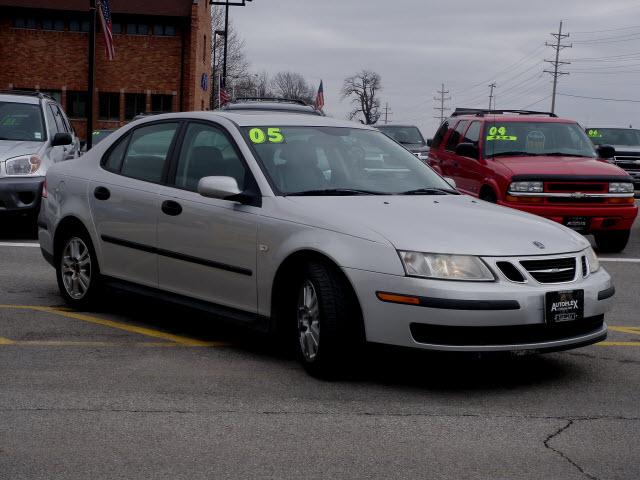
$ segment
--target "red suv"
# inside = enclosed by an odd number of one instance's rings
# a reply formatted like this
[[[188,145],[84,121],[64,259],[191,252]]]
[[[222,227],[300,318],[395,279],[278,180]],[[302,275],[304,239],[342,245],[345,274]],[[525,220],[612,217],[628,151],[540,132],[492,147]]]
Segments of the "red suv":
[[[558,118],[553,114],[520,110],[494,110],[458,109],[441,125],[431,142],[428,163],[443,176],[453,178],[459,190],[484,200],[539,215],[563,224],[584,234],[593,234],[600,252],[617,252],[623,250],[628,241],[631,227],[639,209],[635,205],[633,180],[624,170],[601,159],[612,157],[616,153],[611,146],[602,146],[596,151],[584,131],[577,122]]]

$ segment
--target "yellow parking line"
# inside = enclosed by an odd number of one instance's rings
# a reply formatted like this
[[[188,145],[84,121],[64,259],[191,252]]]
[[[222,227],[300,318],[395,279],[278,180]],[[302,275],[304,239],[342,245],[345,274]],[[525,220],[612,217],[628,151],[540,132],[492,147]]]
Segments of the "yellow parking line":
[[[640,346],[640,341],[606,341],[595,344],[598,346]]]
[[[40,306],[14,305],[0,305],[0,308],[30,310],[43,312],[83,321],[89,323],[96,324],[146,336],[166,340],[181,346],[194,347],[219,347],[228,346],[228,344],[221,342],[209,342],[172,334],[144,327],[131,325],[116,321],[103,319],[88,315],[74,312],[64,308]]]
[[[612,326],[608,326],[609,330],[614,331],[630,334],[640,335],[640,328],[634,327]]]
[[[0,337],[0,345],[13,345],[15,342],[9,339],[2,337]]]
[[[7,343],[0,341],[0,345],[31,346],[39,347],[42,346],[51,346],[55,347],[59,346],[66,347],[125,347],[129,346],[142,347],[179,347],[180,345],[176,343],[162,342],[137,342],[133,343],[119,342],[83,341],[69,341],[47,340],[21,341],[15,341],[7,339],[2,339],[7,341]]]

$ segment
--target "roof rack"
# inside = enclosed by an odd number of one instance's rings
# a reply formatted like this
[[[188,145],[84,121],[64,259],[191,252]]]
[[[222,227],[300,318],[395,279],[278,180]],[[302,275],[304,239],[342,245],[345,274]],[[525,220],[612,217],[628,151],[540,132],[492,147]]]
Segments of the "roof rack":
[[[230,103],[253,102],[267,102],[288,103],[292,103],[301,105],[306,106],[310,106],[306,102],[296,99],[281,98],[275,97],[237,97]]]
[[[517,109],[511,109],[491,110],[487,109],[465,108],[456,108],[452,115],[454,117],[464,115],[475,115],[481,117],[488,115],[496,115],[508,113],[515,113],[521,115],[545,115],[550,117],[557,118],[556,113],[538,111]]]
[[[47,98],[45,99],[55,100],[51,96],[45,93],[38,91],[22,90],[7,89],[3,90],[0,90],[0,94],[16,95],[29,96],[37,97],[42,99]]]

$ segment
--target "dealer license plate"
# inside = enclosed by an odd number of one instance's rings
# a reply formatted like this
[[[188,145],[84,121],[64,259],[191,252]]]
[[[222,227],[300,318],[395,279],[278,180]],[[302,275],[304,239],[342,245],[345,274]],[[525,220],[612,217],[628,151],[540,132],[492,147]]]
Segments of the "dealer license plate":
[[[587,217],[568,217],[565,221],[565,226],[566,226],[574,230],[579,232],[583,232],[587,231],[589,224]]]
[[[560,323],[570,321],[582,320],[584,312],[584,290],[565,290],[567,291],[546,292],[545,297],[545,321],[550,324]]]

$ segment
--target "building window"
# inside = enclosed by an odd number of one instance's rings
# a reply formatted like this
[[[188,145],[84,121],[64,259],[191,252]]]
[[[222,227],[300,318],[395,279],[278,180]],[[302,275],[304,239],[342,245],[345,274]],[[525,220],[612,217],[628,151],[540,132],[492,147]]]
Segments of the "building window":
[[[119,93],[103,92],[99,92],[99,118],[103,120],[119,120],[120,95]]]
[[[73,19],[69,21],[69,30],[73,32],[89,32],[90,28],[90,22],[87,20],[83,20]]]
[[[172,112],[173,95],[153,94],[151,96],[152,112]]]
[[[115,34],[121,34],[122,32],[122,24],[117,22],[112,24],[112,32]]]
[[[66,111],[69,117],[76,118],[86,118],[87,112],[87,100],[88,96],[86,91],[81,92],[79,91],[67,91],[67,100]]]
[[[173,25],[154,25],[153,30],[153,34],[157,36],[175,36],[176,34],[176,27]]]
[[[57,31],[64,31],[64,21],[60,19],[52,19],[48,18],[42,20],[42,30]]]
[[[126,93],[125,96],[125,120],[131,120],[137,115],[146,111],[146,94]]]
[[[130,23],[126,25],[126,33],[130,35],[148,35],[149,33],[149,25],[145,24],[140,24]]]
[[[61,101],[61,91],[59,90],[39,90],[44,94],[48,95],[52,98],[57,102],[60,103]]]
[[[206,34],[204,35],[203,36],[203,63],[206,63],[207,43],[207,38]]]
[[[33,17],[18,17],[13,19],[13,25],[15,28],[26,29],[38,29],[39,23],[37,19]]]
[[[26,28],[26,26],[25,19],[22,17],[16,17],[18,18],[14,18],[13,23],[14,28]]]

